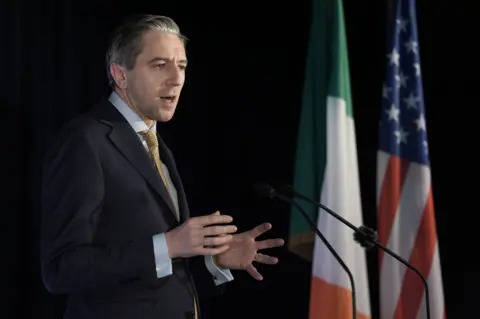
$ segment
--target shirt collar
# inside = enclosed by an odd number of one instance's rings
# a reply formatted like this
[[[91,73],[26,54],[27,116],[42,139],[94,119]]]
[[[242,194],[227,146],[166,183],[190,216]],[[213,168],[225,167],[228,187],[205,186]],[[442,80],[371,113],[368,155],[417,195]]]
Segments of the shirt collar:
[[[127,105],[115,91],[112,91],[111,96],[110,94],[109,100],[125,118],[132,127],[135,132],[139,133],[140,131],[151,130],[156,132],[156,121],[150,129],[143,120]]]

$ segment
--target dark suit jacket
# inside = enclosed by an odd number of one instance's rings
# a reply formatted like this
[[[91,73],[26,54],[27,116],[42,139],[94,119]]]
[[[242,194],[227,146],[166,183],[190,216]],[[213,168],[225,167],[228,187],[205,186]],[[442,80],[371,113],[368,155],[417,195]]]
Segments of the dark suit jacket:
[[[49,150],[45,159],[42,186],[41,262],[43,279],[48,290],[53,293],[69,294],[65,319],[101,319],[132,319],[193,318],[193,298],[196,293],[190,270],[191,259],[173,259],[173,275],[157,279],[152,239],[152,235],[173,229],[179,224],[174,215],[172,202],[137,135],[126,120],[106,99],[91,111],[65,126]],[[189,207],[172,154],[159,136],[160,149],[178,193],[181,222],[189,218]]]

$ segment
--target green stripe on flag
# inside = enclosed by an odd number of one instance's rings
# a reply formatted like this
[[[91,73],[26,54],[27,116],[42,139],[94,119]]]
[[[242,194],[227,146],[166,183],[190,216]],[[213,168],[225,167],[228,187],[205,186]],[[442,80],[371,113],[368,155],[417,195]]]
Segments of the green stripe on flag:
[[[320,193],[326,162],[326,110],[329,67],[327,56],[328,52],[327,21],[327,0],[313,2],[313,12],[306,64],[304,84],[300,118],[298,131],[297,146],[294,171],[293,186],[296,190],[311,198],[318,200]],[[291,251],[311,261],[314,233],[300,214],[297,209],[293,207],[291,212],[290,229],[290,235],[288,246]],[[311,219],[316,223],[318,212],[317,208],[303,201],[299,201]]]
[[[331,30],[332,32],[332,38],[330,46],[331,54],[331,64],[329,90],[329,96],[338,97],[345,100],[347,109],[347,115],[353,118],[353,111],[350,88],[350,80],[348,54],[346,36],[344,16],[342,2],[335,0],[333,9]],[[328,0],[322,0],[323,2]]]

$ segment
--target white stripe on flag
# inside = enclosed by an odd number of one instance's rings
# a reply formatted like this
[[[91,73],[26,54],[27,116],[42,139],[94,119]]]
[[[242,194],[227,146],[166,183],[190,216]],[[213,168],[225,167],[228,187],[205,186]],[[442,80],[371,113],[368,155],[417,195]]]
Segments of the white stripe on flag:
[[[443,319],[445,306],[444,305],[444,300],[443,287],[441,275],[441,270],[439,256],[439,252],[438,241],[435,250],[434,258],[432,264],[429,275],[426,279],[429,287],[430,301],[430,310],[431,318],[438,319]],[[428,319],[426,315],[425,295],[424,293],[420,308],[416,318],[419,319]]]
[[[386,169],[387,169],[389,160],[391,155],[383,151],[379,151],[377,155],[377,185],[383,185],[383,181]],[[378,204],[380,201],[381,191],[381,187],[377,187],[377,195],[376,199]]]

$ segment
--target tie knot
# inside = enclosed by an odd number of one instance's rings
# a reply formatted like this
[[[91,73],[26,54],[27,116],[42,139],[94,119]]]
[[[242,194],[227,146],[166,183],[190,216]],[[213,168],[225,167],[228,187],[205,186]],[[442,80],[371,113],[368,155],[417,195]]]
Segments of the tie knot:
[[[141,131],[140,134],[144,136],[145,139],[148,146],[151,147],[158,147],[158,142],[157,137],[155,132],[151,130],[147,130],[145,131]]]

